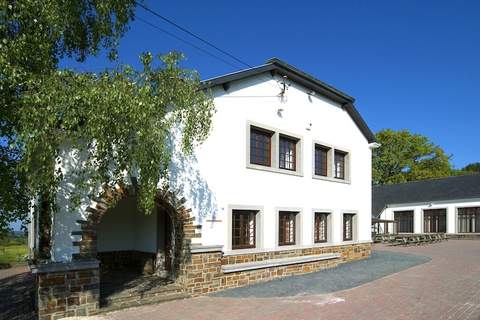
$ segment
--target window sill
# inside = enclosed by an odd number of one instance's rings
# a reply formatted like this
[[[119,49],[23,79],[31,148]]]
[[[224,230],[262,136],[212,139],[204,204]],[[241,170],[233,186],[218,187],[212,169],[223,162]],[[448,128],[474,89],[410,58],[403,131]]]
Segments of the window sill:
[[[259,165],[248,163],[246,166],[247,169],[251,169],[264,171],[289,175],[303,177],[303,173],[301,170],[297,171],[292,171],[290,170],[277,168]]]
[[[313,179],[322,180],[339,183],[346,184],[351,184],[351,181],[349,180],[339,179],[331,177],[322,176],[316,175],[312,175],[312,177]]]

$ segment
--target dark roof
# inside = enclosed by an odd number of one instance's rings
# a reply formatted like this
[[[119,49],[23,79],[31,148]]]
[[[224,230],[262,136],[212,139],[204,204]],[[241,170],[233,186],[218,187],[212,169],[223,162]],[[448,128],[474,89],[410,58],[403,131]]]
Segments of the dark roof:
[[[423,180],[387,185],[379,185],[373,187],[372,216],[377,217],[386,206],[396,204],[422,203],[427,202],[456,200],[480,198],[480,174],[475,174],[471,175],[466,175],[435,179]]]
[[[203,88],[209,88],[221,85],[225,85],[231,82],[267,72],[276,73],[280,75],[285,76],[289,79],[338,103],[346,110],[370,144],[376,140],[374,135],[358,112],[354,105],[355,99],[352,97],[329,85],[277,58],[271,58],[265,64],[247,69],[202,81]]]

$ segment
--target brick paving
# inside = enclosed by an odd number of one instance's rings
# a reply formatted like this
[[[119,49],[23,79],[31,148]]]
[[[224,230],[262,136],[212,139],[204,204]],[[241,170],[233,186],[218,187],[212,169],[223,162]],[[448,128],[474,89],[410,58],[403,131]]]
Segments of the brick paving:
[[[17,266],[12,268],[0,270],[0,319],[19,320],[34,320],[34,280],[32,275],[28,272],[28,268],[25,266]]]
[[[386,319],[435,319],[448,320],[463,319],[480,320],[480,240],[451,240],[446,242],[410,247],[386,247],[382,245],[375,245],[377,249],[416,254],[431,257],[431,261],[376,280],[351,289],[325,294],[270,298],[243,298],[201,297],[124,310],[103,315],[99,319],[129,320],[152,319],[196,319],[200,320],[231,319],[329,319],[381,320]],[[289,290],[288,285],[285,290]]]

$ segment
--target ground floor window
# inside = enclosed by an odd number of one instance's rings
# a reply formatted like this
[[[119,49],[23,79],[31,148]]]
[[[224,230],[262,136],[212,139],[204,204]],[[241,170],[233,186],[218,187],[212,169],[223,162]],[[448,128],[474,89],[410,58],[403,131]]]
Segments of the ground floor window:
[[[295,245],[296,239],[296,218],[297,212],[283,211],[279,211],[279,237],[278,242],[280,246],[287,245]]]
[[[257,212],[252,210],[232,210],[232,249],[236,249],[255,248],[256,244],[256,216]]]
[[[424,233],[446,233],[446,209],[429,209],[424,211]]]
[[[413,221],[413,215],[414,215],[413,211],[395,211],[394,214],[394,219],[396,223],[398,233],[412,233],[414,232]]]
[[[316,212],[315,211],[314,222],[314,242],[316,243],[327,242],[328,232],[327,234],[328,223],[327,218],[328,220],[328,213]]]
[[[480,207],[468,207],[466,208],[458,208],[458,233],[471,233],[480,232]]]
[[[343,240],[345,241],[349,241],[353,240],[353,222],[354,214],[344,214],[343,217]]]

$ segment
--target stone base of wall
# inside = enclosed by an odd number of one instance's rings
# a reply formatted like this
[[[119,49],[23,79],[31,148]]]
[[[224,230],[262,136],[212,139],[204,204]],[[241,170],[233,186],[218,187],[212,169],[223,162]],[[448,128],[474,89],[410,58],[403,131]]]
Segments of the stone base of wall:
[[[179,274],[177,282],[183,289],[184,293],[191,296],[197,296],[229,288],[239,287],[283,277],[308,273],[334,267],[341,263],[349,261],[368,258],[371,253],[371,243],[358,243],[338,246],[307,248],[245,254],[223,255],[221,246],[192,248],[180,265]],[[38,315],[40,320],[49,320],[58,319],[70,316],[81,316],[97,314],[99,310],[100,292],[100,277],[99,260],[56,264],[54,263],[32,267],[32,271],[36,276],[36,290]],[[329,256],[324,260],[290,264],[244,271],[224,272],[222,266],[248,263],[285,258],[291,258],[305,256],[311,257],[317,255]],[[105,254],[102,259],[112,258],[110,254]],[[137,254],[132,257],[138,258]]]
[[[197,296],[229,288],[239,287],[283,277],[308,273],[334,267],[344,262],[368,258],[371,254],[371,243],[363,243],[361,244],[353,244],[329,247],[318,247],[267,252],[243,254],[224,256],[220,250],[207,252],[192,252],[190,260],[182,265],[179,280],[187,293],[193,296]],[[252,270],[227,273],[222,272],[222,265],[232,265],[236,264],[285,258],[316,255],[329,254],[330,253],[339,253],[340,257],[332,259],[303,263]]]
[[[100,277],[98,261],[85,261],[73,263],[61,263],[57,264],[53,263],[42,265],[32,266],[32,272],[36,277],[36,308],[39,320],[48,320],[59,319],[71,316],[83,316],[95,314],[98,310],[99,306],[99,289]]]

